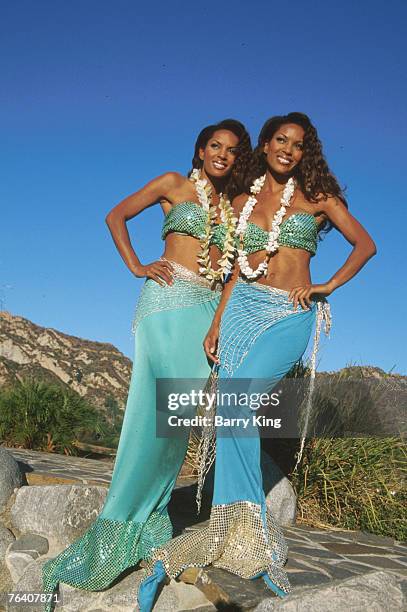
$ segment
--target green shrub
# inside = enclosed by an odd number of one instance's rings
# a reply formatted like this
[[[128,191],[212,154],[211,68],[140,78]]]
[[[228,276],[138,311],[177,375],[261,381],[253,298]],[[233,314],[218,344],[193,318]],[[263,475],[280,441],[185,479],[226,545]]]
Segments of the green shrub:
[[[86,400],[70,389],[51,383],[29,379],[16,382],[14,386],[0,389],[0,439],[5,445],[21,447],[31,449],[52,451],[70,454],[76,454],[76,450],[72,443],[76,440],[88,439],[94,441],[102,438],[110,431],[104,420],[95,408],[89,405]]]

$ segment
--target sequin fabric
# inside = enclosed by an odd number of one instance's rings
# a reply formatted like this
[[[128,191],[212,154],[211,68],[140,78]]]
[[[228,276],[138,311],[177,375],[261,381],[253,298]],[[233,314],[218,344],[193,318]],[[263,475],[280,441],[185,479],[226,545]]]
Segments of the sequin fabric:
[[[173,232],[188,235],[200,239],[204,239],[207,220],[207,214],[201,206],[193,202],[188,201],[174,205],[166,216],[164,220],[162,231],[162,239],[164,240],[169,233]],[[215,245],[221,250],[223,249],[226,232],[226,227],[223,223],[213,226],[213,232],[210,244]]]
[[[314,216],[308,213],[296,213],[291,215],[284,221],[280,224],[280,233],[278,239],[279,246],[284,246],[303,249],[315,255],[317,248],[317,242],[318,230],[316,221]],[[268,239],[268,232],[256,224],[248,222],[244,238],[244,249],[250,254],[264,249]]]
[[[183,233],[195,237],[199,239],[204,238],[205,234],[206,214],[203,208],[199,205],[195,203],[186,201],[173,206],[165,217],[163,225],[161,238],[164,240],[169,232]]]
[[[220,251],[223,251],[225,240],[226,240],[227,228],[226,224],[221,223],[213,227],[213,232],[211,240],[211,244],[216,245]],[[238,240],[236,235],[235,238],[235,247],[238,248]]]
[[[147,279],[142,289],[136,310],[132,326],[133,333],[135,333],[140,322],[147,316],[160,311],[184,308],[213,301],[218,300],[221,289],[221,285],[219,282],[213,289],[211,284],[208,280],[174,261],[167,260],[172,264],[174,272],[172,285],[160,285],[155,281],[151,279]]]
[[[120,521],[98,517],[85,534],[74,542],[55,558],[46,562],[43,567],[43,591],[47,593],[54,592],[60,581],[77,588],[94,591],[106,589],[118,575],[128,568],[134,566],[142,558],[148,558],[157,542],[163,544],[172,537],[172,526],[167,512],[162,514],[152,513],[145,523],[141,523],[133,521]],[[45,606],[44,611],[49,612],[53,609],[51,604]]]
[[[213,505],[208,527],[179,536],[152,553],[152,557],[148,564],[148,572],[151,576],[154,564],[158,559],[163,562],[167,575],[174,578],[188,567],[203,567],[209,564],[229,571],[243,578],[251,578],[266,570],[273,583],[287,594],[291,588],[283,567],[287,558],[287,546],[281,529],[272,516],[267,507],[248,501],[240,501],[229,504]]]

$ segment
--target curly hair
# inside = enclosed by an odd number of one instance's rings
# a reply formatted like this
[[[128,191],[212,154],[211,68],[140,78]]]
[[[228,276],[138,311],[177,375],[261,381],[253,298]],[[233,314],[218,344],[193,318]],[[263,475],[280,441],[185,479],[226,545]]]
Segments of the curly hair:
[[[252,148],[250,136],[245,127],[241,122],[233,119],[225,119],[216,124],[206,126],[199,134],[195,144],[194,153],[192,161],[192,169],[197,168],[201,169],[203,165],[203,161],[199,158],[199,151],[204,148],[215,132],[219,130],[227,130],[233,133],[239,139],[237,156],[224,191],[231,200],[237,195],[244,191],[246,172],[250,162],[252,153]],[[188,174],[190,177],[192,170]]]
[[[284,124],[293,123],[300,126],[304,129],[303,150],[303,155],[301,160],[294,170],[294,175],[301,190],[308,201],[317,202],[321,195],[327,197],[332,196],[338,198],[348,207],[343,191],[334,175],[329,168],[322,151],[322,145],[316,129],[307,115],[297,112],[292,112],[286,115],[272,117],[265,122],[259,134],[257,147],[253,151],[250,165],[246,174],[245,191],[249,191],[250,187],[254,180],[265,173],[267,169],[267,161],[264,152],[264,145],[271,140],[276,131]],[[327,230],[332,227],[327,221],[321,229]]]

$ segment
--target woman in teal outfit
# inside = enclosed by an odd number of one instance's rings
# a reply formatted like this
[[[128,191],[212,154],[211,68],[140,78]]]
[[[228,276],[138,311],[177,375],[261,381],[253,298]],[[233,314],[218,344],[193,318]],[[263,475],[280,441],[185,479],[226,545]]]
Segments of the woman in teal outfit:
[[[352,278],[375,252],[375,245],[366,231],[348,211],[343,195],[322,154],[322,148],[316,130],[307,116],[299,113],[270,118],[263,127],[254,154],[246,194],[236,197],[234,205],[240,214],[236,232],[239,239],[237,264],[230,280],[226,285],[212,324],[204,343],[207,356],[214,361],[218,376],[218,392],[228,399],[234,393],[268,393],[302,356],[306,349],[315,319],[317,339],[322,321],[329,322],[329,312],[325,297]],[[217,407],[217,416],[227,420],[217,427],[214,495],[208,527],[178,537],[153,552],[148,572],[139,589],[140,612],[148,612],[152,608],[157,587],[166,575],[174,578],[187,567],[213,565],[250,579],[261,577],[276,594],[282,597],[289,593],[290,587],[284,568],[287,556],[287,549],[283,534],[266,505],[260,468],[260,435],[249,403],[222,401]],[[312,284],[309,270],[310,258],[316,253],[318,232],[333,224],[354,248],[344,264],[327,283]],[[247,427],[238,426],[230,424],[232,418],[247,419]],[[312,357],[315,364],[316,345]]]
[[[135,335],[135,356],[126,409],[110,488],[102,512],[86,533],[55,558],[48,561],[43,567],[43,587],[45,592],[52,593],[60,582],[91,591],[105,589],[126,569],[149,557],[152,548],[162,545],[172,537],[172,527],[167,511],[167,506],[188,445],[188,431],[181,437],[156,437],[156,378],[207,378],[211,367],[202,349],[202,343],[219,301],[223,277],[230,267],[234,249],[235,220],[229,200],[242,191],[243,172],[251,153],[250,137],[239,121],[228,119],[204,129],[198,136],[193,161],[193,169],[188,179],[176,173],[167,173],[153,180],[139,191],[123,200],[107,215],[107,223],[117,247],[126,265],[135,276],[147,278],[138,303],[133,328]],[[159,260],[147,265],[142,265],[130,243],[126,222],[155,202],[160,202],[165,215],[162,237],[165,241],[165,252]]]

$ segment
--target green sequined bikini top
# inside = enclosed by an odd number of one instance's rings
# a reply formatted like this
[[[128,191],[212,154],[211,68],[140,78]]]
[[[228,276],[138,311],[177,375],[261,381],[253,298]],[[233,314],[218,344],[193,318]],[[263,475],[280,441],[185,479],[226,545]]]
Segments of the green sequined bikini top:
[[[174,232],[191,236],[200,239],[204,238],[207,218],[206,212],[200,205],[190,201],[187,201],[174,205],[165,217],[161,236],[164,241],[169,232]],[[218,224],[213,228],[213,232],[210,244],[217,246],[222,251],[226,230],[225,224]]]
[[[278,239],[279,246],[284,246],[303,249],[315,255],[317,248],[318,225],[315,218],[311,213],[295,213],[291,215],[284,221],[280,224],[280,233]],[[268,239],[268,232],[254,223],[248,222],[244,238],[244,248],[248,254],[264,249]]]

